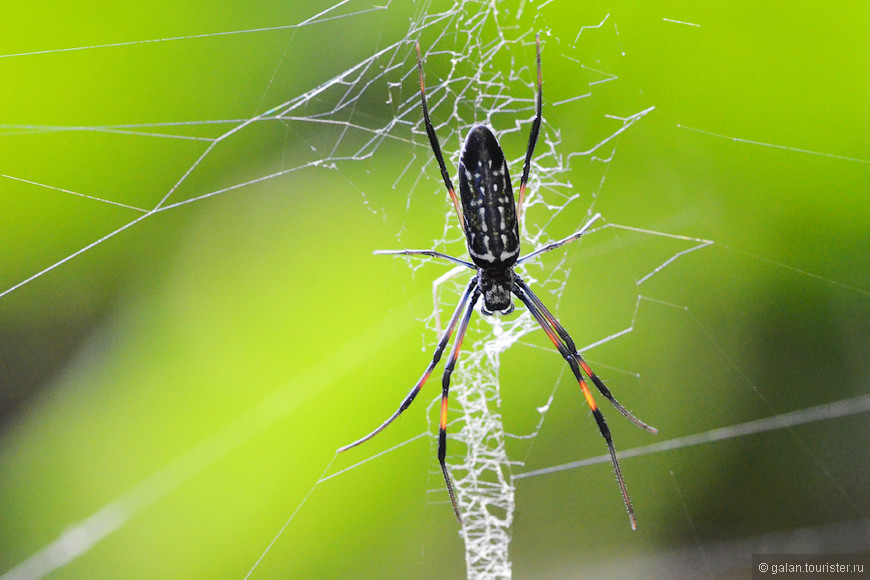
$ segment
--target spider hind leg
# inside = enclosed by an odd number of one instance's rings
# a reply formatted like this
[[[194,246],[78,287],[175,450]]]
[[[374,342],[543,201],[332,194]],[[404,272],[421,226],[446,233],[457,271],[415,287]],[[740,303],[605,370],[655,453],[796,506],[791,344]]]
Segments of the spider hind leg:
[[[476,302],[480,294],[479,289],[475,287],[458,329],[456,335],[442,379],[442,396],[440,413],[439,430],[438,458],[445,481],[455,515],[461,524],[462,520],[458,506],[452,482],[446,464],[447,424],[449,387],[452,373],[455,367],[464,337]]]
[[[620,490],[633,530],[637,529],[636,517],[626,487],[609,428],[581,372],[581,366],[593,380],[598,388],[614,405],[621,412],[639,426],[655,433],[655,429],[636,418],[616,401],[604,385],[591,370],[576,350],[573,341],[565,330],[545,307],[532,291],[519,276],[515,276],[514,293],[524,304],[569,365],[580,387],[582,393],[593,414],[600,432],[606,443]]]
[[[427,381],[440,359],[458,322],[465,305],[472,293],[477,293],[477,280],[474,276],[466,287],[462,297],[453,314],[449,323],[436,348],[432,359],[421,377],[412,388],[399,407],[391,416],[378,427],[363,437],[338,449],[338,453],[346,451],[371,439],[386,428],[390,424],[410,406],[423,386]]]

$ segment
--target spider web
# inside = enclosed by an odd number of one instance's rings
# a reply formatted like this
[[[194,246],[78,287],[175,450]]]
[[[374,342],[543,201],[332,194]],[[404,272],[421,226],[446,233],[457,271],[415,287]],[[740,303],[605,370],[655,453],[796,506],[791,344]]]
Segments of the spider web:
[[[507,578],[511,577],[510,540],[515,504],[515,490],[512,471],[517,462],[509,458],[501,413],[500,360],[503,353],[538,327],[528,310],[521,309],[517,316],[478,318],[477,334],[462,354],[462,363],[451,379],[455,419],[449,424],[450,444],[465,447],[462,455],[453,454],[450,464],[457,501],[463,519],[460,531],[465,547],[467,577],[472,578]],[[500,137],[518,143],[528,134],[534,113],[534,65],[529,56],[532,40],[530,32],[503,27],[494,4],[481,11],[477,5],[472,19],[464,6],[455,20],[473,23],[457,49],[446,52],[454,72],[471,69],[471,75],[455,74],[446,82],[428,89],[434,103],[454,103],[449,119],[441,119],[438,128],[447,143],[459,143],[468,125],[482,123],[492,127],[509,126]],[[586,151],[563,155],[558,131],[545,124],[533,160],[525,215],[534,216],[521,224],[523,240],[527,248],[536,248],[554,240],[547,234],[547,226],[580,197],[570,184],[570,166],[573,156],[593,158],[604,166],[614,151],[612,141],[653,109],[648,108],[616,120],[610,134]],[[540,282],[555,296],[563,293],[567,280],[565,267],[556,260],[556,267],[545,273],[534,267],[522,267],[519,271],[533,283]],[[458,274],[461,281],[467,278],[467,270],[458,266],[433,282],[435,333],[441,335],[439,300],[443,285]],[[523,55],[511,46],[525,46],[527,63],[508,75],[492,62],[494,56],[509,52],[512,62],[522,63]],[[456,218],[448,212],[443,238],[435,244],[446,252],[456,244]],[[522,148],[515,147],[517,155],[509,164],[517,177],[525,155]],[[470,94],[472,119],[464,118],[458,105]],[[486,42],[487,26],[495,26],[499,32],[493,41]],[[458,166],[459,148],[454,148],[449,165]],[[589,205],[582,219],[590,219],[594,205]],[[514,115],[513,127],[499,119]],[[605,158],[593,157],[603,148]],[[602,175],[596,187],[604,184],[603,170]],[[521,139],[511,139],[519,132]]]
[[[747,342],[700,299],[706,288],[686,270],[742,275],[759,272],[786,305],[795,296],[825,294],[840,342],[860,344],[866,335],[866,263],[839,270],[814,257],[742,252],[748,243],[728,230],[709,236],[717,209],[699,186],[685,191],[679,179],[632,181],[623,163],[636,147],[652,155],[663,121],[708,154],[720,144],[751,157],[776,149],[790,159],[842,163],[857,177],[868,163],[866,153],[821,142],[780,146],[731,120],[724,130],[669,111],[613,71],[644,32],[628,15],[590,8],[588,22],[559,18],[560,3],[460,2],[454,5],[380,6],[344,1],[301,14],[264,7],[261,20],[230,11],[231,20],[206,31],[199,15],[172,33],[160,8],[149,7],[154,33],[63,36],[65,22],[45,18],[38,38],[4,35],[0,64],[36,114],[17,101],[5,108],[3,189],[6,222],[1,294],[7,336],[31,336],[31,342],[9,339],[4,361],[3,498],[3,578],[35,578],[62,572],[93,577],[134,571],[146,576],[185,575],[177,561],[160,568],[170,547],[139,548],[158,536],[185,546],[180,558],[199,575],[331,575],[303,562],[301,546],[325,526],[362,530],[347,499],[357,487],[390,495],[370,481],[407,476],[411,498],[421,496],[408,472],[429,469],[426,520],[444,535],[455,530],[430,441],[414,410],[355,457],[329,460],[334,449],[383,419],[384,406],[372,404],[353,412],[353,425],[328,437],[304,416],[331,417],[331,430],[361,394],[334,385],[370,378],[389,407],[405,393],[390,386],[405,379],[361,371],[407,355],[407,344],[385,348],[386,335],[420,336],[412,317],[435,307],[419,345],[428,353],[466,278],[433,261],[370,258],[373,248],[432,247],[462,257],[464,245],[421,128],[413,43],[422,45],[433,119],[451,168],[469,125],[483,122],[496,129],[517,182],[533,110],[534,32],[543,32],[545,122],[534,160],[523,237],[524,252],[569,234],[600,210],[604,219],[581,241],[543,257],[520,272],[561,320],[620,400],[668,434],[654,441],[619,427],[620,417],[605,407],[641,521],[657,537],[688,537],[689,548],[661,547],[653,564],[636,550],[621,556],[601,535],[636,546],[638,539],[610,531],[628,527],[612,477],[602,468],[600,494],[595,482],[602,445],[583,408],[568,399],[571,381],[524,308],[508,318],[475,316],[451,389],[450,462],[465,520],[462,531],[468,577],[510,577],[517,552],[528,575],[562,577],[578,572],[564,545],[582,543],[549,512],[570,512],[567,522],[589,521],[582,539],[584,554],[602,553],[586,571],[598,577],[625,575],[626,570],[683,570],[687,578],[738,570],[749,549],[802,546],[868,548],[866,501],[866,423],[866,372],[842,376],[850,360],[807,366],[797,377],[744,365],[752,350],[769,349],[768,364],[782,354],[759,337]],[[771,528],[749,523],[717,537],[718,521],[740,522],[721,514],[673,455],[741,440],[739,455],[767,432],[782,434],[803,478],[829,493],[820,510]],[[346,312],[340,319],[300,315],[255,344],[264,353],[241,372],[226,367],[209,335],[232,336],[248,316],[265,328],[264,316],[245,306],[275,295],[305,304],[299,277]],[[210,566],[163,521],[181,504],[185,515],[209,482],[237,478],[246,480],[225,494],[207,492],[209,508],[191,513],[187,536],[208,537],[209,528],[254,535],[253,547]],[[178,100],[176,112],[116,110],[115,88],[101,83],[108,52],[149,83],[171,62],[195,92],[157,85],[140,102]],[[333,288],[334,270],[308,265],[309,276],[280,273],[286,251],[339,266],[371,305],[355,313],[371,327],[345,342],[334,334],[349,325],[346,287]],[[378,262],[392,281],[409,279],[393,312],[373,298],[389,286],[365,286],[375,266],[354,270],[343,221],[387,233],[360,244],[359,262]],[[223,68],[251,71],[253,82],[238,105],[229,98],[208,111],[197,96],[215,83],[206,73]],[[297,49],[345,38],[355,50],[318,67],[299,67]],[[675,345],[656,349],[660,328],[694,340],[703,373],[690,367]],[[219,327],[200,324],[198,300],[217,300],[209,287],[239,287],[226,295]],[[655,15],[671,41],[707,29],[675,13]],[[455,555],[434,537],[419,560],[438,563],[437,576],[453,576]],[[156,332],[146,313],[163,308],[174,326],[197,328],[196,337]],[[215,252],[252,269],[214,271],[192,283],[174,273],[217,266]],[[245,38],[268,35],[268,58],[242,59]],[[256,511],[260,491],[285,499],[266,508],[258,527],[236,512]],[[331,570],[349,570],[337,562],[373,559],[346,538]],[[171,261],[161,247],[193,246],[199,238],[219,238],[207,248]],[[255,365],[288,358],[305,369],[287,377]],[[335,350],[332,356],[302,367],[312,352],[296,333]],[[735,474],[705,480],[733,482],[743,474],[723,453],[710,462]],[[738,499],[776,514],[781,498],[765,496],[753,504],[747,490]],[[817,385],[818,398],[791,400],[798,380]],[[364,511],[367,525],[399,515],[381,505]],[[51,387],[17,404],[33,375]],[[215,63],[199,60],[201,42],[224,48]],[[35,62],[57,83],[47,87],[28,76]],[[148,328],[132,345],[118,339],[121,329]],[[22,371],[28,360],[55,365],[43,374]],[[114,164],[121,167],[115,182],[91,177]],[[299,212],[298,237],[277,219]],[[681,534],[658,524],[674,515],[688,528]],[[172,347],[142,360],[152,341],[168,341]],[[207,417],[164,415],[160,409],[178,406]],[[399,472],[382,466],[392,459],[415,462]],[[372,222],[350,221],[360,207],[368,207]],[[153,424],[132,413],[139,406],[160,418]],[[383,563],[378,576],[408,575]],[[29,207],[20,200],[35,195],[51,202]],[[125,432],[146,432],[145,442],[126,441]],[[354,192],[353,201],[330,195],[331,188]],[[219,468],[242,451],[253,459]],[[70,490],[84,488],[83,498],[64,504]],[[570,493],[559,489],[560,473],[570,475]],[[667,355],[666,374],[648,360]],[[315,221],[326,206],[334,217],[330,222]],[[288,198],[298,202],[289,214],[279,211]],[[276,435],[274,426],[290,422],[293,430]],[[125,359],[130,367],[92,364]],[[305,228],[305,219],[337,229]],[[353,29],[377,30],[358,41]],[[683,409],[700,409],[698,420],[684,416]],[[726,398],[722,376],[737,393]],[[334,500],[342,516],[322,507]],[[623,196],[641,208],[615,204]],[[290,448],[292,470],[281,469]],[[300,447],[316,461],[298,460]],[[135,537],[132,551],[117,543]],[[298,433],[321,433],[322,443]],[[63,312],[69,327],[51,319]],[[165,377],[172,367],[192,369]],[[192,362],[205,351],[206,366]],[[139,394],[113,397],[115,389]]]

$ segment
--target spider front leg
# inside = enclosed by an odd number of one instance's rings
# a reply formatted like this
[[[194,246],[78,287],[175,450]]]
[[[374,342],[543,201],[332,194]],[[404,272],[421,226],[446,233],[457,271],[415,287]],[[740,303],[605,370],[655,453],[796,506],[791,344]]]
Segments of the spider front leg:
[[[540,40],[539,33],[536,36],[536,57],[537,79],[536,106],[536,112],[531,126],[527,150],[525,158],[518,196],[516,215],[519,223],[522,212],[527,184],[529,177],[531,164],[531,160],[538,137],[542,118],[542,82]]]
[[[438,139],[430,119],[426,95],[421,52],[419,42],[416,43],[417,63],[422,107],[424,119],[424,123],[429,141],[439,167],[443,182],[453,203],[458,218],[463,231],[465,228],[464,218],[459,200],[456,195],[455,190],[446,167],[443,157]]]
[[[365,436],[352,443],[337,449],[338,453],[342,452],[357,446],[372,438],[382,431],[400,415],[403,411],[409,407],[439,361],[441,356],[458,321],[461,313],[472,292],[477,292],[477,278],[473,277],[467,286],[452,316],[447,328],[439,341],[431,361],[421,377],[403,401],[398,410],[377,428]]]

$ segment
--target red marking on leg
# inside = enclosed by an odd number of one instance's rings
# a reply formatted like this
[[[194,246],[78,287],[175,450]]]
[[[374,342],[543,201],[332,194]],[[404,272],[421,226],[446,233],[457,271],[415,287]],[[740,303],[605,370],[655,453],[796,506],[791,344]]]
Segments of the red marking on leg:
[[[421,90],[421,93],[425,93],[424,78],[422,66],[422,62],[421,51],[420,46],[418,41],[416,45],[417,60],[418,68],[419,81]]]
[[[448,192],[451,198],[461,226],[464,231],[464,218],[460,204],[460,203],[453,188],[449,188]]]
[[[579,383],[584,396],[588,404],[593,411],[597,410],[597,405],[585,381],[581,379]]]
[[[517,220],[519,223],[521,214],[524,201],[526,187],[526,183],[521,183],[518,197],[517,206]]]
[[[448,398],[443,396],[442,401],[440,419],[440,426],[439,424],[441,430],[445,430],[447,422]]]
[[[559,350],[560,348],[560,344],[559,339],[554,331],[548,326],[541,325],[542,328],[553,343]]]

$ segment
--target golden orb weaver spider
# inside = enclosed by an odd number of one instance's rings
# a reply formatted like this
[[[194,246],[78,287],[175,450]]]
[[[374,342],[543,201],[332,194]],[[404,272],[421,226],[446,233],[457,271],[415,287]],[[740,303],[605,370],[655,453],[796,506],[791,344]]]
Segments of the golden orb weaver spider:
[[[465,234],[471,262],[431,250],[411,250],[377,251],[376,254],[422,255],[448,260],[475,271],[436,347],[433,357],[425,371],[393,415],[371,433],[337,451],[342,452],[368,441],[383,430],[410,406],[439,361],[455,328],[456,336],[443,373],[439,429],[438,458],[455,515],[462,521],[445,460],[446,452],[448,399],[450,380],[476,302],[483,297],[482,313],[489,315],[495,312],[505,315],[513,311],[512,294],[523,303],[569,365],[591,410],[608,448],[616,477],[633,529],[638,527],[608,427],[581,372],[587,375],[599,391],[621,413],[639,427],[653,433],[658,431],[637,418],[619,403],[578,352],[570,335],[514,270],[514,266],[580,238],[601,215],[596,214],[574,234],[520,257],[518,228],[533,154],[542,121],[542,86],[540,38],[536,36],[537,89],[536,112],[531,128],[517,201],[515,205],[506,159],[495,136],[485,124],[471,127],[464,143],[458,168],[460,195],[458,199],[446,168],[438,140],[429,116],[419,41],[416,45],[421,101],[426,132],[443,180]]]

